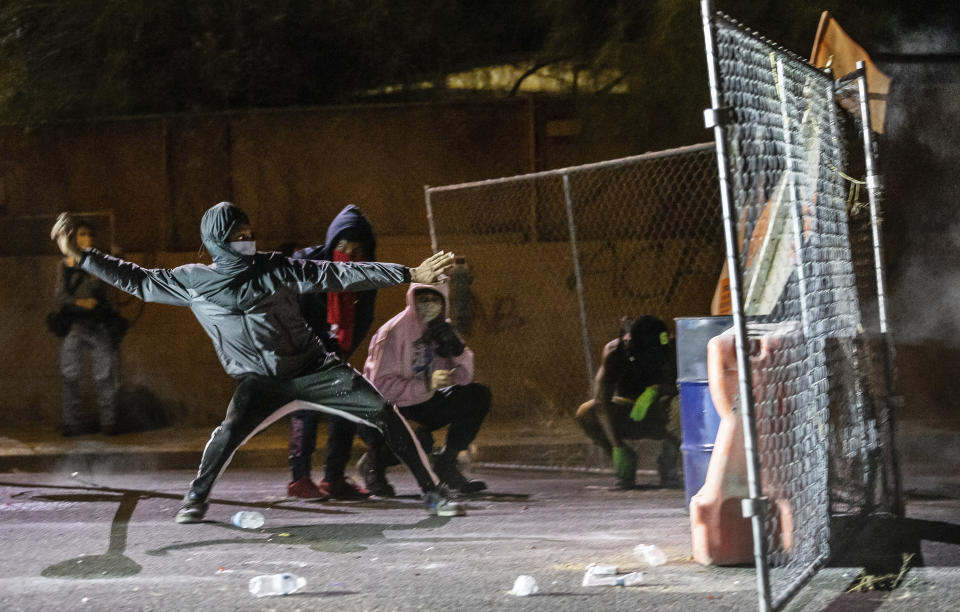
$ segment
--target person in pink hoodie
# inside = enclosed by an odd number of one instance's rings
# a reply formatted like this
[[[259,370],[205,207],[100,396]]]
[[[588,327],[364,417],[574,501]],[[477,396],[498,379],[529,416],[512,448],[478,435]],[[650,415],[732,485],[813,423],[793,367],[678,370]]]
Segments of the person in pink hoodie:
[[[371,340],[363,373],[389,402],[396,404],[403,417],[418,423],[417,436],[428,453],[433,447],[432,432],[447,426],[445,446],[430,456],[437,478],[450,489],[462,493],[474,493],[487,488],[483,481],[467,479],[458,469],[457,456],[474,440],[491,406],[490,388],[473,381],[474,355],[455,332],[447,316],[446,284],[411,284],[406,297],[407,307],[379,328]],[[393,488],[386,480],[385,469],[397,461],[373,430],[365,429],[362,436],[370,448],[357,465],[368,489],[379,496],[394,496]]]

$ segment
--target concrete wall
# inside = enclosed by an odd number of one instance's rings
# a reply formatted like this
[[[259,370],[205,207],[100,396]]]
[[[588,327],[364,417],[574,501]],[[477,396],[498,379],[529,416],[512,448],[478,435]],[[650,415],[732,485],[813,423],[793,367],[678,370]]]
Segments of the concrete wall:
[[[209,205],[226,199],[240,204],[257,223],[260,242],[266,246],[292,241],[310,245],[322,240],[327,223],[346,203],[356,203],[377,221],[383,235],[426,235],[423,187],[427,184],[444,184],[531,172],[535,166],[532,104],[521,99],[501,102],[336,108],[180,117],[140,118],[26,128],[18,126],[0,127],[0,251],[0,255],[54,254],[53,246],[45,237],[54,216],[61,211],[105,213],[93,218],[101,238],[121,244],[126,251],[192,251],[199,246],[199,218]]]
[[[148,266],[170,266],[197,260],[199,216],[209,205],[221,200],[235,200],[252,214],[262,248],[274,248],[287,240],[305,244],[319,242],[329,219],[347,202],[358,203],[372,218],[380,240],[379,259],[414,264],[429,251],[422,187],[489,178],[640,153],[661,146],[656,134],[633,131],[614,120],[615,112],[596,112],[592,121],[581,121],[573,108],[557,103],[539,106],[525,99],[493,102],[342,108],[128,119],[27,128],[20,126],[0,127],[0,337],[6,354],[0,360],[0,402],[9,424],[34,421],[59,423],[58,340],[45,331],[43,316],[52,309],[56,255],[47,233],[54,215],[61,210],[103,213],[93,217],[103,244],[112,240],[126,249],[129,258]],[[478,377],[494,385],[503,412],[525,410],[548,418],[572,409],[585,395],[587,373],[580,347],[578,312],[571,305],[564,245],[542,243],[535,248],[495,240],[485,245],[451,245],[477,265],[474,291],[482,307],[479,333],[470,339],[478,353]],[[128,385],[144,385],[162,400],[178,424],[211,424],[220,420],[234,384],[222,371],[207,338],[187,310],[120,299],[122,313],[136,320],[123,347],[123,378]],[[955,348],[911,339],[900,348],[900,392],[906,397],[905,419],[942,422],[953,418],[959,403],[948,365]],[[716,272],[703,260],[670,309],[656,312],[664,317],[704,315]],[[645,309],[639,302],[615,303],[605,299],[588,303],[594,355],[622,314]],[[496,376],[489,364],[518,359],[511,346],[539,345],[543,358],[520,361],[514,372]],[[381,292],[376,326],[403,307],[403,289]],[[606,264],[586,281],[598,297],[618,278]],[[545,279],[520,285],[505,268],[532,264],[529,278]],[[606,252],[604,243],[584,243],[584,255]],[[630,260],[634,272],[641,262]]]

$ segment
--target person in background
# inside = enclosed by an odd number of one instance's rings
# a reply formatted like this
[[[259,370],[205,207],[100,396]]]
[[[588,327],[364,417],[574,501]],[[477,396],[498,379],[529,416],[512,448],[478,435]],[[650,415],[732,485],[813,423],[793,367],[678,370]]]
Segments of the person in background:
[[[675,488],[681,485],[678,469],[680,434],[679,402],[676,381],[676,352],[666,326],[658,317],[647,315],[635,319],[623,318],[620,335],[605,346],[601,365],[596,374],[594,398],[581,405],[576,413],[575,419],[587,436],[613,460],[617,488],[630,489],[635,486],[637,455],[623,440],[650,439],[663,440],[657,464],[661,487]]]
[[[330,416],[328,422],[327,448],[323,480],[315,484],[311,477],[311,458],[315,449],[319,414],[315,411],[299,411],[291,415],[289,454],[291,478],[288,488],[288,496],[306,499],[360,500],[370,496],[370,492],[344,475],[357,429],[356,423],[340,416]],[[373,321],[377,289],[356,292],[320,293],[303,294],[300,298],[301,314],[328,350],[346,363],[365,337]],[[376,244],[372,226],[357,206],[351,204],[343,208],[329,225],[324,244],[298,250],[292,254],[293,259],[322,260],[341,262],[374,260]]]
[[[174,518],[177,523],[194,523],[202,521],[209,507],[209,493],[238,448],[251,437],[298,408],[316,410],[349,418],[378,430],[415,476],[428,512],[439,517],[464,515],[463,507],[453,500],[426,464],[427,457],[396,407],[387,402],[360,374],[328,352],[300,315],[299,294],[314,292],[359,291],[393,286],[408,282],[433,282],[453,263],[453,254],[438,252],[414,268],[389,263],[294,260],[277,253],[257,253],[253,227],[242,209],[226,201],[207,209],[201,221],[201,238],[212,259],[211,265],[189,264],[170,269],[148,269],[90,248],[80,249],[69,214],[61,214],[50,233],[63,254],[72,258],[80,268],[143,300],[189,307],[211,340],[225,371],[238,382],[223,422],[213,431],[201,457],[199,469]]]
[[[396,404],[403,417],[418,423],[417,436],[424,448],[430,450],[433,444],[432,432],[446,426],[446,442],[442,449],[431,455],[434,470],[439,480],[453,491],[466,494],[485,490],[486,484],[481,481],[468,479],[458,470],[457,459],[460,452],[467,449],[476,436],[491,406],[491,393],[487,386],[473,382],[474,355],[455,332],[447,316],[446,284],[412,284],[407,292],[407,307],[379,328],[372,338],[363,373],[389,401]],[[397,461],[376,436],[368,438],[361,433],[369,448],[358,464],[368,489],[379,496],[392,496],[394,492],[385,475],[386,468]]]
[[[73,436],[96,431],[84,422],[83,402],[81,390],[81,378],[88,360],[91,367],[99,412],[99,430],[106,435],[117,434],[117,400],[119,360],[118,355],[119,341],[111,328],[112,321],[119,316],[113,310],[107,298],[107,284],[81,269],[78,258],[66,254],[58,266],[56,295],[60,310],[60,317],[70,328],[61,341],[60,356],[62,418],[62,435]],[[78,247],[83,250],[92,247],[95,239],[94,228],[80,219],[76,224],[75,234]]]

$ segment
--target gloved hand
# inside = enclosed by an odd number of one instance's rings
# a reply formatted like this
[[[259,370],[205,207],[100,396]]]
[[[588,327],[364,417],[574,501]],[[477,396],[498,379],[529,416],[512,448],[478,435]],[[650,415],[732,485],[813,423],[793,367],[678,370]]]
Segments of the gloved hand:
[[[627,446],[621,446],[619,447],[614,447],[612,451],[613,464],[618,486],[622,488],[632,488],[635,482],[637,456],[633,449]]]
[[[431,376],[430,385],[430,390],[432,391],[453,385],[452,374],[452,370],[439,369],[433,372]]]
[[[650,406],[656,401],[659,396],[659,387],[656,385],[651,385],[645,389],[643,393],[638,397],[634,404],[630,414],[631,419],[638,422],[644,419]]]
[[[426,339],[435,343],[437,355],[441,357],[456,357],[462,354],[465,350],[465,346],[458,336],[450,323],[441,319],[435,319],[429,323],[425,332]]]

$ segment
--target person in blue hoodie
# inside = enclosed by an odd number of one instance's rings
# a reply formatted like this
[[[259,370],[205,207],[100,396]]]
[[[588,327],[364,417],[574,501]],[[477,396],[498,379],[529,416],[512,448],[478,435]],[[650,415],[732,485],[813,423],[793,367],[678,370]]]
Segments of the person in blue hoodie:
[[[209,265],[194,263],[170,269],[148,269],[90,248],[78,248],[74,223],[68,213],[60,214],[50,233],[63,254],[73,258],[81,269],[142,300],[189,307],[212,342],[224,370],[238,382],[223,422],[214,430],[204,450],[198,471],[175,516],[176,523],[202,522],[208,508],[211,489],[239,446],[275,421],[298,409],[310,409],[344,417],[378,430],[416,478],[429,513],[441,516],[464,515],[463,507],[453,500],[428,466],[425,453],[396,407],[383,399],[376,389],[355,370],[327,351],[300,313],[299,295],[314,292],[362,291],[413,282],[433,282],[453,264],[453,254],[438,252],[414,268],[390,263],[295,260],[276,253],[257,253],[253,229],[245,212],[227,201],[207,209],[201,221],[201,239],[213,262]]]
[[[371,492],[344,476],[357,430],[357,424],[343,417],[331,416],[328,421],[327,449],[323,480],[315,484],[311,478],[311,457],[315,449],[319,414],[315,411],[299,411],[291,415],[289,458],[291,474],[287,495],[305,499],[324,499],[357,500],[369,497]],[[301,314],[329,350],[346,363],[360,345],[372,325],[377,289],[356,292],[310,293],[300,296]],[[342,209],[329,225],[324,244],[298,250],[291,255],[295,259],[318,260],[345,262],[375,260],[376,240],[371,224],[357,206],[350,204]]]

